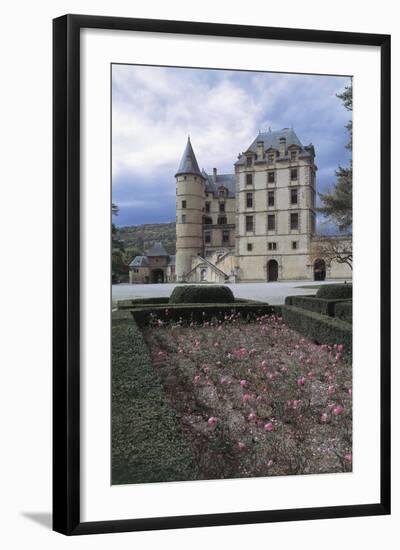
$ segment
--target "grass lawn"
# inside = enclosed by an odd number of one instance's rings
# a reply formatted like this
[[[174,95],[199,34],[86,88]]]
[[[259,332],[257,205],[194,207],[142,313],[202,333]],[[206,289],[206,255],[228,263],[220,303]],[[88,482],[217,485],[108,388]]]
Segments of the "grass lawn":
[[[342,346],[317,345],[285,326],[281,319],[273,316],[260,317],[256,322],[246,323],[233,316],[225,321],[188,326],[160,323],[142,330],[151,353],[152,363],[162,382],[170,404],[195,457],[198,479],[210,479],[259,476],[342,472],[351,471],[352,425],[351,366],[343,357]]]
[[[112,484],[187,480],[195,477],[192,452],[189,445],[184,439],[182,431],[173,411],[169,405],[158,374],[152,367],[149,355],[140,331],[133,321],[130,313],[122,312],[114,312],[112,316]]]

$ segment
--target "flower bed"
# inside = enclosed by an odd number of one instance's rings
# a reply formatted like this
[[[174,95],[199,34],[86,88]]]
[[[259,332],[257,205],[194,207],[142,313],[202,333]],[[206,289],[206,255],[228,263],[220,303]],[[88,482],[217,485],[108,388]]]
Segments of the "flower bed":
[[[196,479],[210,479],[351,471],[351,416],[351,364],[345,360],[343,345],[317,345],[289,328],[275,315],[263,315],[248,323],[234,313],[226,313],[224,319],[207,320],[199,323],[169,322],[153,318],[152,325],[142,329],[150,352],[153,366],[162,382],[166,395],[192,451],[196,468]]]

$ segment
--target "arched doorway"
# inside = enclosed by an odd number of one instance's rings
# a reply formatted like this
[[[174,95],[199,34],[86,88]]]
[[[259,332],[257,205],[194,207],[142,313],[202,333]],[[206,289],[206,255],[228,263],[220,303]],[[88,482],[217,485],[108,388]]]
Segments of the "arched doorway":
[[[163,270],[159,269],[154,269],[156,270],[152,270],[151,275],[151,282],[154,283],[163,283],[164,281],[164,274]]]
[[[326,278],[326,264],[324,260],[322,259],[316,259],[314,263],[314,280],[317,281],[324,281]]]
[[[269,282],[273,282],[278,280],[278,263],[277,261],[272,259],[268,261],[267,266],[267,281]]]

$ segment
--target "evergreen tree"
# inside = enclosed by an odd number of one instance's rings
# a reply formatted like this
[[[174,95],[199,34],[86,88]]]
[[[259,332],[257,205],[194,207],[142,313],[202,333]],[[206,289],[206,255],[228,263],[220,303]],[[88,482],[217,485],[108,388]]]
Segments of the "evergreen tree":
[[[318,193],[321,201],[321,207],[317,210],[322,213],[326,218],[335,223],[340,231],[351,232],[352,224],[352,161],[350,157],[350,165],[347,169],[339,166],[335,173],[336,175],[336,181],[332,190],[326,193]],[[352,83],[346,87],[341,94],[337,94],[337,97],[342,100],[344,106],[347,110],[352,111]],[[350,120],[346,126],[349,136],[349,140],[345,148],[352,152],[352,120]]]

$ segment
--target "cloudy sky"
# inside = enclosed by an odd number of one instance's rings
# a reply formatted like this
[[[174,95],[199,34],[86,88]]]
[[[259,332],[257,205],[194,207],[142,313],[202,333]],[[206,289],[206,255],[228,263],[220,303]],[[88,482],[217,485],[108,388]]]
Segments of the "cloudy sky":
[[[345,146],[348,138],[344,127],[351,115],[336,96],[350,81],[349,77],[282,74],[126,65],[112,65],[112,199],[119,207],[120,213],[114,220],[118,226],[175,221],[175,175],[189,134],[200,167],[211,173],[214,166],[221,173],[233,173],[233,165],[239,153],[247,149],[260,130],[278,130],[284,127],[293,127],[303,145],[313,143],[316,149],[317,177],[318,191],[324,191],[333,184],[335,167],[339,164],[347,165],[349,156]]]

